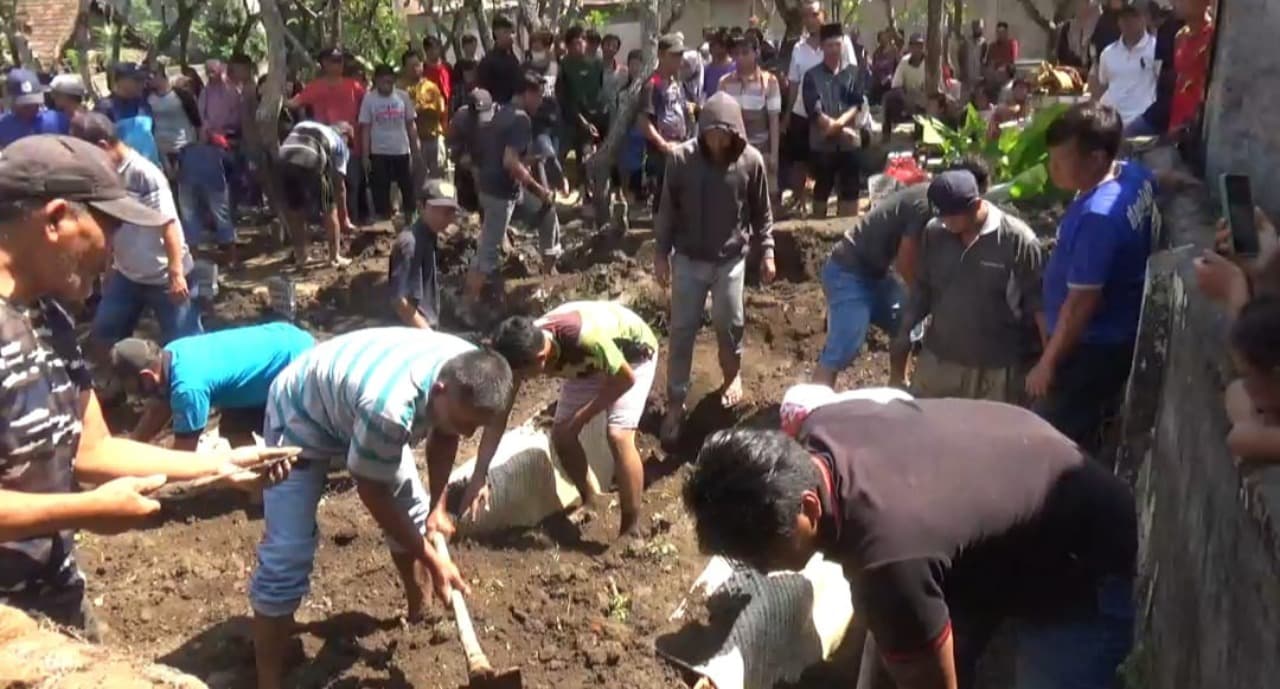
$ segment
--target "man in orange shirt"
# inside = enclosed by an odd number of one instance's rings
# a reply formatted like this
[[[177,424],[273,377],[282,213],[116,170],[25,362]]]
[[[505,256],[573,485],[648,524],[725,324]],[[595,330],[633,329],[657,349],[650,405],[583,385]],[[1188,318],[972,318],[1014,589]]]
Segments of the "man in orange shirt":
[[[286,106],[291,109],[310,108],[311,114],[310,119],[333,127],[342,122],[354,128],[358,120],[360,106],[366,93],[365,85],[358,80],[342,76],[347,53],[342,48],[333,47],[320,53],[321,75],[309,83],[299,94],[288,101]],[[360,200],[365,188],[365,171],[357,164],[351,166],[345,178],[349,216],[362,225],[367,218],[360,210],[367,210],[367,204],[361,204]],[[353,145],[352,156],[355,161],[363,160],[358,139]]]
[[[1204,100],[1207,76],[1215,28],[1208,0],[1182,0],[1177,6],[1187,24],[1176,34],[1173,60],[1176,77],[1170,112],[1169,132],[1174,132],[1187,127],[1193,126]]]

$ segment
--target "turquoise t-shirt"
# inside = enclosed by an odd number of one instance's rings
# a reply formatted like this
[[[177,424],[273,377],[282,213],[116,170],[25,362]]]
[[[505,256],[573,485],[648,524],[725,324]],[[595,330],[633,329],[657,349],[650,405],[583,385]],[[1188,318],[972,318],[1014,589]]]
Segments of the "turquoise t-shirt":
[[[169,369],[170,401],[174,432],[181,434],[197,432],[206,427],[210,408],[248,408],[265,406],[269,387],[276,376],[301,354],[314,346],[314,338],[308,333],[288,323],[281,322],[220,331],[177,339],[165,347],[170,356]]]

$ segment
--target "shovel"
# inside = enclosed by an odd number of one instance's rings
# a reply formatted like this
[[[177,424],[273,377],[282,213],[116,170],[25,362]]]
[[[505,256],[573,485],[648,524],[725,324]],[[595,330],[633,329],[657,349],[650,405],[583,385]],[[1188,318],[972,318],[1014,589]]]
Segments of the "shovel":
[[[500,671],[494,669],[481,648],[468,610],[462,593],[454,588],[449,598],[466,658],[468,669],[468,683],[460,689],[523,689],[522,676],[519,668],[511,668]],[[444,536],[437,532],[431,534],[433,547],[446,560],[450,559]]]

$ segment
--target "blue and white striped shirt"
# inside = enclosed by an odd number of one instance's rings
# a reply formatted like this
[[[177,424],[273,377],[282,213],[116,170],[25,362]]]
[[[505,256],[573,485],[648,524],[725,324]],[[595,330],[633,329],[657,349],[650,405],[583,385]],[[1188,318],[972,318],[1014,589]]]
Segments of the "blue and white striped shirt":
[[[440,368],[453,357],[474,349],[472,344],[448,334],[403,327],[363,329],[331,339],[313,348],[291,363],[274,381],[268,394],[266,428],[269,443],[300,446],[306,459],[346,458],[346,467],[352,474],[372,480],[390,482],[394,479],[404,446],[425,438],[429,430],[428,397]]]

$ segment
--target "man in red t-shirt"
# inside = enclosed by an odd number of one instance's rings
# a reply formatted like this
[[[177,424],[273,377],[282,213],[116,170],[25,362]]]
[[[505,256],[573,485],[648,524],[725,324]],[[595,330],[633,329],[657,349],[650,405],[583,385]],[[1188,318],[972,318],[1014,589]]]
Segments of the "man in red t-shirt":
[[[1174,132],[1194,124],[1205,96],[1207,75],[1215,28],[1207,0],[1184,0],[1181,6],[1186,24],[1176,35],[1173,60],[1176,77],[1170,112],[1169,132]]]
[[[319,56],[322,74],[308,84],[300,93],[285,104],[289,109],[310,108],[312,120],[331,126],[344,123],[354,128],[358,122],[360,106],[366,93],[366,88],[361,81],[343,76],[347,54],[343,49],[336,47],[323,51]],[[365,191],[365,171],[359,162],[351,165],[345,177],[349,217],[358,224],[365,224],[369,214],[368,202],[362,203]],[[364,159],[358,136],[352,146],[352,160],[357,161]]]
[[[451,74],[449,69],[442,59],[442,48],[439,40],[431,35],[423,39],[424,64],[422,72],[424,77],[431,81],[438,87],[447,103],[451,103],[452,90],[451,85]]]

